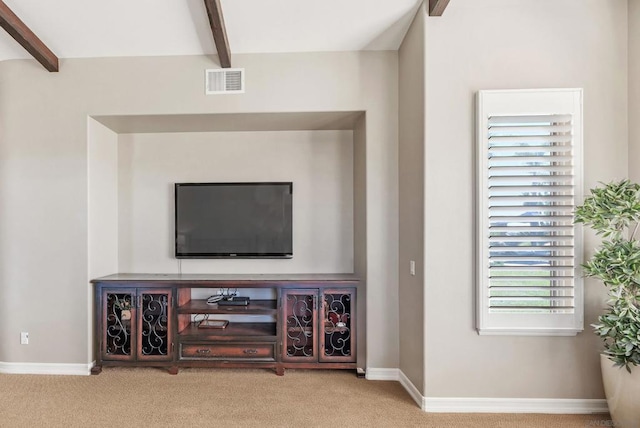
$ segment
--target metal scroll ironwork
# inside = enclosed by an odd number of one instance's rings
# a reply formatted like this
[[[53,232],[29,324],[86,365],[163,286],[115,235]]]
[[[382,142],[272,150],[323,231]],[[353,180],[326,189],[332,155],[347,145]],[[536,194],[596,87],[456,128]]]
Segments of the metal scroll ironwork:
[[[141,318],[142,316],[141,345],[141,351],[142,355],[153,356],[167,355],[168,351],[168,329],[167,306],[168,296],[165,294],[143,294],[142,299]]]
[[[325,294],[324,299],[324,355],[328,357],[345,357],[351,355],[351,294]]]
[[[313,332],[313,311],[314,304],[312,295],[299,295],[291,294],[287,296],[287,306],[286,323],[287,327],[286,334],[286,352],[288,357],[312,357],[314,353]]]
[[[131,356],[131,310],[133,306],[133,296],[130,294],[123,294],[107,293],[106,314],[106,353],[112,355]]]

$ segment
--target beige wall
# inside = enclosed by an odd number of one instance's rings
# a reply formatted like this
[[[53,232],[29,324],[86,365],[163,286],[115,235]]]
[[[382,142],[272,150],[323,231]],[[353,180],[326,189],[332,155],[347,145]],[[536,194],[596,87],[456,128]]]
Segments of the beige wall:
[[[88,180],[88,273],[87,280],[101,276],[107,275],[118,271],[118,135],[108,128],[89,117],[88,122],[87,144]],[[87,306],[87,316],[90,321],[93,316],[93,290],[87,286],[88,301]],[[88,330],[88,361],[92,361],[91,331]]]
[[[353,131],[353,140],[354,162],[353,168],[354,198],[354,273],[367,282],[367,276],[367,179],[366,148],[367,144],[366,133],[366,116],[362,115],[355,123]],[[357,345],[358,367],[367,368],[366,353],[367,321],[368,316],[366,303],[367,299],[367,288],[363,287],[358,291],[357,300]]]
[[[628,101],[629,135],[629,178],[634,181],[640,182],[640,72],[640,0],[628,0],[628,29],[629,33],[628,58],[629,63],[628,74],[628,92],[629,96]]]
[[[50,362],[87,363],[88,317],[87,306],[88,251],[87,116],[78,114],[77,109],[67,106],[76,93],[60,87],[61,75],[46,72],[34,61],[4,61],[0,65],[2,127],[0,131],[2,215],[0,219],[0,283],[3,287],[6,322],[0,327],[4,332],[0,349],[0,360],[7,362]],[[29,331],[31,343],[27,346],[19,345],[19,331]]]
[[[372,60],[362,61],[359,67],[360,83],[365,88],[379,87],[384,93],[367,92],[366,88],[362,95],[367,106],[376,106],[376,108],[367,108],[365,125],[366,135],[366,257],[367,281],[366,295],[367,335],[367,367],[376,368],[397,368],[399,363],[398,340],[398,144],[398,73],[397,52],[387,52],[393,59],[393,63],[388,63],[387,73],[381,78],[386,79],[387,87],[376,83],[380,77],[370,72],[382,66],[383,57],[373,55]],[[372,145],[372,140],[382,143]]]
[[[0,220],[0,281],[3,291],[3,317],[8,321],[0,326],[0,362],[87,363],[87,331],[89,324],[87,305],[88,249],[88,181],[87,116],[99,115],[174,114],[339,111],[366,111],[366,137],[367,310],[377,315],[370,319],[367,346],[369,367],[397,368],[397,308],[387,297],[397,295],[397,52],[336,53],[245,55],[234,55],[234,66],[246,68],[247,93],[240,95],[208,96],[204,94],[203,70],[215,67],[215,61],[204,56],[61,60],[61,73],[46,73],[33,59],[0,62],[0,82],[2,93],[0,100],[0,145],[2,212]],[[31,345],[19,346],[19,331],[31,332]]]
[[[118,135],[108,128],[89,117],[88,122],[87,154],[88,170],[88,202],[89,206],[88,219],[88,279],[109,274],[118,269]]]
[[[424,223],[429,220],[424,218],[424,150],[425,128],[425,12],[423,5],[419,10],[399,50],[399,226],[399,292],[400,306],[399,310],[400,370],[424,396]],[[410,274],[410,261],[415,262],[415,277]]]
[[[474,328],[474,214],[474,94],[481,89],[584,87],[585,188],[627,174],[627,5],[625,0],[482,0],[458,0],[451,2],[442,18],[427,18],[427,94],[425,251],[426,329],[426,397],[602,398],[598,353],[601,346],[590,328],[604,303],[602,287],[586,280],[585,313],[585,331],[576,337],[478,336]],[[597,242],[588,234],[585,247],[588,254]]]
[[[119,141],[119,208],[119,270],[123,272],[178,272],[178,263],[174,255],[173,210],[173,184],[177,182],[293,181],[293,258],[284,260],[266,259],[186,259],[181,261],[183,273],[271,273],[302,272],[338,273],[353,272],[353,131],[285,131],[279,132],[241,132],[134,134],[121,134]]]

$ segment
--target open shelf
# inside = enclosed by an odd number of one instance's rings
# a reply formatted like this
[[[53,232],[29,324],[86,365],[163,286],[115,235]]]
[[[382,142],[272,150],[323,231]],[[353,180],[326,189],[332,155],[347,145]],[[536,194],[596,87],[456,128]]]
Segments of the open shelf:
[[[277,313],[277,300],[251,300],[249,304],[245,306],[230,306],[214,304],[212,305],[207,304],[206,300],[191,300],[186,303],[178,307],[178,314],[229,314],[252,315],[272,315]]]
[[[224,329],[197,328],[197,323],[193,322],[185,327],[179,334],[181,340],[216,340],[225,340],[234,339],[236,336],[244,340],[251,338],[256,338],[267,341],[276,341],[277,337],[276,328],[276,323],[253,323],[231,322]]]

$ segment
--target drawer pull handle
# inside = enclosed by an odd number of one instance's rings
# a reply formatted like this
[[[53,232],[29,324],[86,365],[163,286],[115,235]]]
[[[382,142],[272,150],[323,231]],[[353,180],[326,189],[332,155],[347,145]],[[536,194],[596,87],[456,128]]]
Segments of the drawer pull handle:
[[[254,354],[257,354],[258,351],[255,349],[246,349],[242,351],[244,352],[242,353],[252,355]]]
[[[196,353],[201,354],[209,354],[211,352],[210,349],[198,349],[196,352]]]

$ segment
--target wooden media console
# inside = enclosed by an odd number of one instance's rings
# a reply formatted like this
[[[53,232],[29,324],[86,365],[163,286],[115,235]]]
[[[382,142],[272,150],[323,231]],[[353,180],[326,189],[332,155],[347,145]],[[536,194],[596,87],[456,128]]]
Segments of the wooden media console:
[[[356,369],[356,293],[360,280],[352,274],[243,275],[159,274],[115,274],[91,280],[95,287],[95,324],[94,347],[96,363],[91,373],[98,374],[105,366],[142,366],[165,367],[174,375],[182,367],[203,367],[270,368],[282,376],[286,368]],[[244,305],[235,305],[231,302],[207,303],[207,296],[231,295],[236,291],[238,296],[259,295]]]

